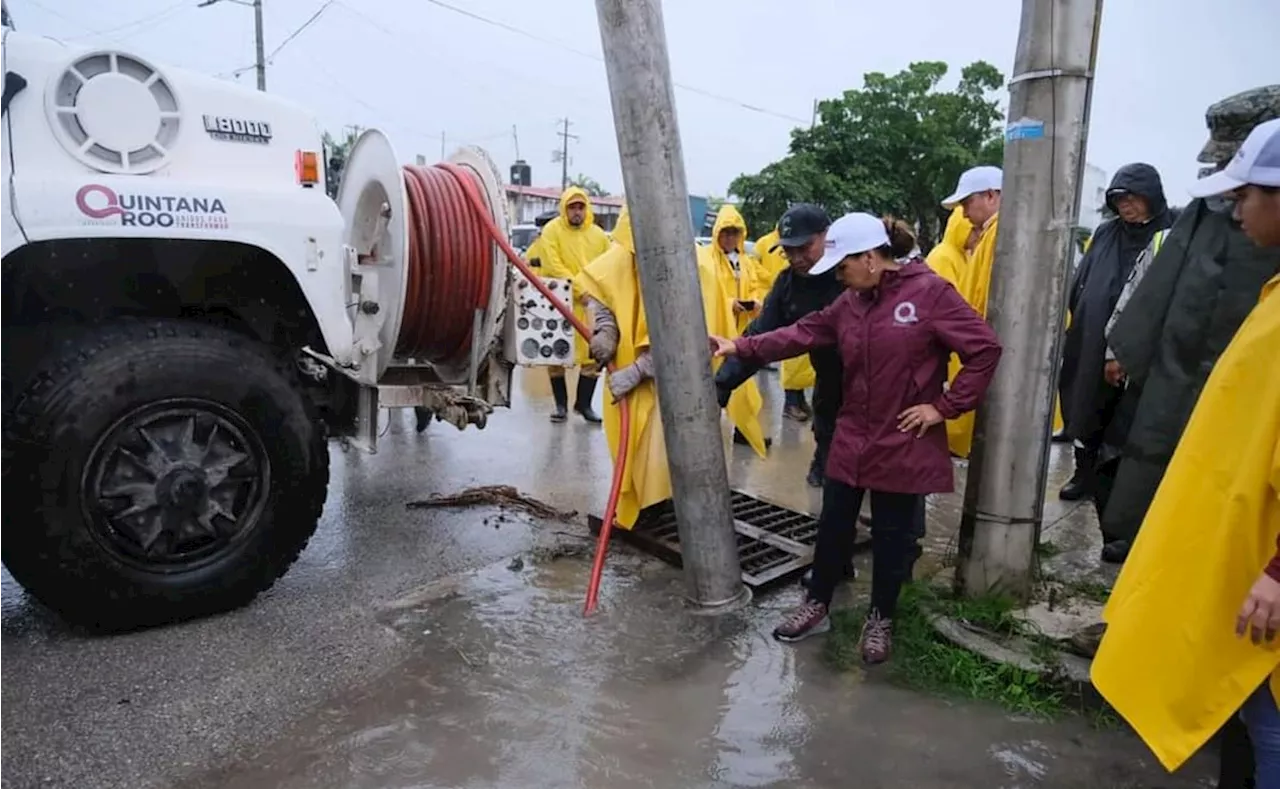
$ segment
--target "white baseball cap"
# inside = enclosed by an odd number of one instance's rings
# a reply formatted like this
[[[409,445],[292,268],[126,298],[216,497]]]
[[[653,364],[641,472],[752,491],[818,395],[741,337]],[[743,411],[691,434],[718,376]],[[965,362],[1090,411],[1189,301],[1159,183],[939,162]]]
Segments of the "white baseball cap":
[[[834,222],[826,232],[824,256],[809,270],[809,275],[817,275],[831,270],[847,256],[861,253],[889,244],[889,238],[882,220],[866,213],[851,213],[841,217]]]
[[[1002,169],[994,166],[977,166],[963,172],[960,176],[955,192],[943,200],[942,204],[944,208],[951,209],[970,196],[988,191],[1000,191],[1002,187],[1003,175]]]
[[[1280,187],[1280,117],[1257,125],[1249,134],[1234,156],[1224,169],[1196,182],[1189,190],[1192,197],[1201,198],[1227,193],[1249,184],[1271,187]]]

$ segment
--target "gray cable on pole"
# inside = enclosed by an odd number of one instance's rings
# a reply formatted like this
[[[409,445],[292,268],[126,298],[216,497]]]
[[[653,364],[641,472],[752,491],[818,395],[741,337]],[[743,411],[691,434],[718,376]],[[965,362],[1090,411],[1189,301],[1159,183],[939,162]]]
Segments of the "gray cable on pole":
[[[748,588],[742,583],[718,406],[712,384],[709,348],[688,205],[687,190],[664,27],[659,0],[596,0],[598,15],[627,200],[631,214],[643,303],[651,336],[659,404],[673,488],[673,498],[689,601],[701,611],[715,613],[735,609],[751,598]]]

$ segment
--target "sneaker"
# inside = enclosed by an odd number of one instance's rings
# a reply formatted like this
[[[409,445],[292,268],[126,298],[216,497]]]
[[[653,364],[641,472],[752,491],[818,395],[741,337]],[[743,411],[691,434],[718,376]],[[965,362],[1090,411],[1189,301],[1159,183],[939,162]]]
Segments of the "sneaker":
[[[783,417],[802,423],[807,421],[812,417],[807,409],[800,405],[789,405],[784,408]]]
[[[827,606],[821,603],[813,601],[808,601],[790,614],[773,632],[774,639],[792,644],[810,636],[828,632],[830,628]]]
[[[881,618],[877,610],[872,610],[865,623],[862,632],[862,656],[864,663],[871,665],[883,663],[889,659],[891,651],[892,639],[892,620]]]

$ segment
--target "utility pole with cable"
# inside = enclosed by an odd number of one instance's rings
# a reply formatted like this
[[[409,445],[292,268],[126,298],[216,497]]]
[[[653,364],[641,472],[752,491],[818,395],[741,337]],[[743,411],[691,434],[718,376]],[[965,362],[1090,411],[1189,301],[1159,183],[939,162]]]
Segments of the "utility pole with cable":
[[[626,194],[631,212],[641,293],[651,336],[659,405],[673,490],[673,499],[689,601],[702,612],[715,613],[736,609],[751,598],[742,582],[718,407],[712,385],[707,328],[703,312],[681,144],[677,125],[669,58],[659,0],[596,0],[596,4]]]
[[[578,136],[570,134],[568,130],[572,122],[567,117],[560,120],[563,128],[557,133],[562,139],[562,145],[560,150],[553,160],[558,158],[562,165],[562,189],[568,188],[569,183],[569,177],[568,173],[569,161],[569,140],[579,140]]]
[[[257,82],[257,90],[266,92],[266,65],[263,14],[263,0],[202,0],[196,7],[205,8],[221,2],[231,2],[253,8],[255,21],[255,50],[256,54],[255,67]]]
[[[1003,356],[977,418],[960,530],[957,581],[965,593],[974,597],[995,590],[1027,598],[1032,587],[1035,551],[1042,521],[1053,411],[1067,289],[1085,153],[1102,0],[1023,0],[1006,132],[1002,202],[988,310],[989,321],[1005,347]]]

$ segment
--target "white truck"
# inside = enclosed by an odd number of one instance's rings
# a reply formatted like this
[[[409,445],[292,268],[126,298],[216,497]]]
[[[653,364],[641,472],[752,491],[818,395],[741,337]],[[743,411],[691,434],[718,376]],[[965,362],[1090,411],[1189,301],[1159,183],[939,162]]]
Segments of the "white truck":
[[[102,629],[133,628],[199,616],[245,604],[283,575],[315,531],[329,484],[329,437],[342,437],[373,451],[379,407],[423,407],[454,426],[483,425],[493,406],[509,405],[513,340],[507,318],[512,279],[505,257],[493,245],[491,291],[467,328],[471,342],[450,358],[414,359],[396,351],[408,310],[409,217],[402,161],[382,133],[367,130],[353,148],[336,203],[325,195],[321,132],[312,114],[280,98],[113,49],[77,49],[6,25],[3,31],[3,385],[4,565],[31,594],[69,620]],[[468,147],[450,159],[475,177],[504,238],[509,228],[500,175],[483,151]]]

